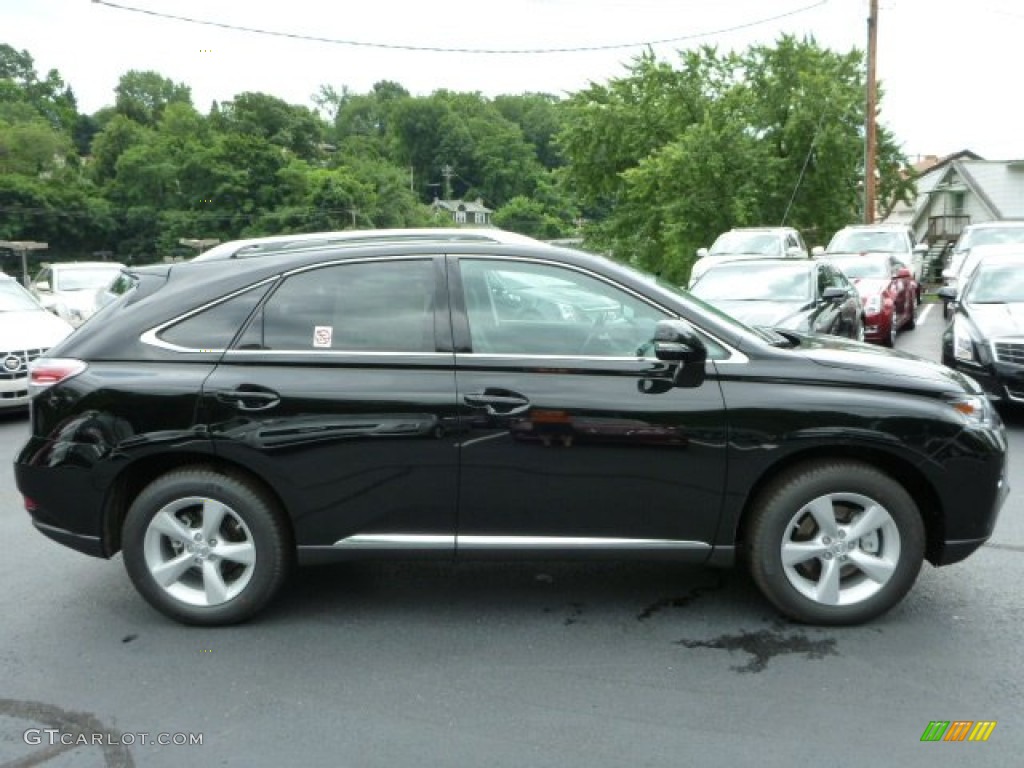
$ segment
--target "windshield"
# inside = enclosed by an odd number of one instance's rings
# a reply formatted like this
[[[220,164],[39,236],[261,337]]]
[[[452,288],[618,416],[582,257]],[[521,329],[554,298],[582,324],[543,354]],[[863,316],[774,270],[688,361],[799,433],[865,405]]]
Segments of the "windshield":
[[[26,291],[23,287],[13,280],[0,280],[0,312],[35,310],[41,310],[42,308],[32,295]]]
[[[767,329],[757,328],[746,324],[729,315],[708,302],[685,289],[665,280],[660,277],[639,269],[629,264],[619,263],[619,266],[630,272],[645,282],[651,283],[672,294],[683,303],[694,308],[695,312],[713,316],[721,323],[731,327],[734,331],[777,346],[781,345],[792,346],[791,342],[778,334]]]
[[[1007,243],[1013,244],[1024,243],[1024,226],[1007,226],[1005,227],[986,227],[968,230],[964,232],[956,247],[956,251],[963,251],[981,245],[987,245]]]
[[[94,290],[108,286],[119,272],[120,267],[102,268],[91,268],[55,269],[55,290],[64,291]]]
[[[1016,260],[1010,262],[992,263],[981,262],[966,291],[965,301],[969,303],[1024,303],[1024,261]]]
[[[784,255],[781,244],[781,239],[776,233],[764,232],[750,232],[732,231],[721,234],[716,240],[708,253],[712,255],[754,254],[768,256],[780,256]]]
[[[856,230],[841,230],[833,237],[826,250],[827,253],[862,253],[866,252],[907,253],[907,239],[899,232],[884,231]]]
[[[756,301],[805,302],[811,295],[810,272],[805,264],[760,264],[749,262],[742,262],[711,269],[703,275],[691,289],[693,294],[708,301],[728,300],[733,301]]]
[[[830,258],[830,262],[838,267],[851,280],[867,278],[872,279],[887,279],[891,278],[888,258],[874,258],[862,256],[853,256],[845,258]]]

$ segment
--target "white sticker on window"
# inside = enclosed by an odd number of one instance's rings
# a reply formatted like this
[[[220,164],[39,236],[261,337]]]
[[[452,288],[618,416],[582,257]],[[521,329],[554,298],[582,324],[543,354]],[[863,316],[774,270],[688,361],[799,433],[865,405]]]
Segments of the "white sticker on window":
[[[330,348],[332,345],[333,326],[314,326],[313,346],[317,348]]]

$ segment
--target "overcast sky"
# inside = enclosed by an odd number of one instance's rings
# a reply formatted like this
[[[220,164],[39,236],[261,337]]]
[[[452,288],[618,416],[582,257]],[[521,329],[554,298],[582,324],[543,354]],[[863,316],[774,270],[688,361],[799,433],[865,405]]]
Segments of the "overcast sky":
[[[306,106],[322,83],[363,93],[379,80],[394,80],[419,96],[440,88],[492,95],[533,91],[563,94],[624,74],[626,64],[643,46],[605,51],[517,55],[396,50],[283,38],[200,25],[122,10],[89,0],[0,0],[0,41],[31,53],[41,74],[55,67],[75,90],[81,111],[90,112],[113,102],[113,88],[125,70],[153,70],[191,87],[194,103],[202,111],[243,91],[263,91]],[[813,35],[819,43],[839,51],[866,47],[869,0],[477,0],[473,2],[425,2],[421,0],[109,0],[117,5],[291,34],[378,44],[444,48],[525,49],[593,47],[691,37],[681,41],[653,46],[659,56],[673,61],[678,49],[708,43],[723,49],[742,49],[753,43],[771,44],[782,34]],[[878,74],[885,90],[881,120],[895,132],[907,155],[944,154],[968,148],[989,159],[1024,159],[1019,50],[1024,41],[1024,3],[1014,0],[880,0]]]

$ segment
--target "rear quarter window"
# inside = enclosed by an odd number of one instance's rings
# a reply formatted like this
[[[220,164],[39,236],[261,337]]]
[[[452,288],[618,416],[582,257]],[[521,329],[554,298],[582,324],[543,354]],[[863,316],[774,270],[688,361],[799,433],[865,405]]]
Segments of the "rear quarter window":
[[[200,351],[207,350],[226,350],[270,287],[270,283],[266,283],[230,297],[197,312],[159,332],[157,336],[160,340],[184,349]]]

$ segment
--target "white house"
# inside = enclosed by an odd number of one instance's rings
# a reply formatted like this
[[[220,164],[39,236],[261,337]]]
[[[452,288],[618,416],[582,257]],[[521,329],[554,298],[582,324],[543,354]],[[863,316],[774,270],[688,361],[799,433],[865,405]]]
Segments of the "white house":
[[[931,260],[941,260],[967,224],[1009,219],[1024,219],[1024,160],[995,161],[985,160],[972,152],[965,150],[936,161],[921,172],[917,179],[917,197],[913,206],[898,205],[887,218],[887,222],[907,224],[911,226],[918,241],[929,243]]]
[[[483,200],[478,198],[475,202],[460,200],[443,200],[435,198],[432,204],[435,213],[443,211],[448,214],[456,225],[491,226],[491,216],[493,210],[483,206]]]

